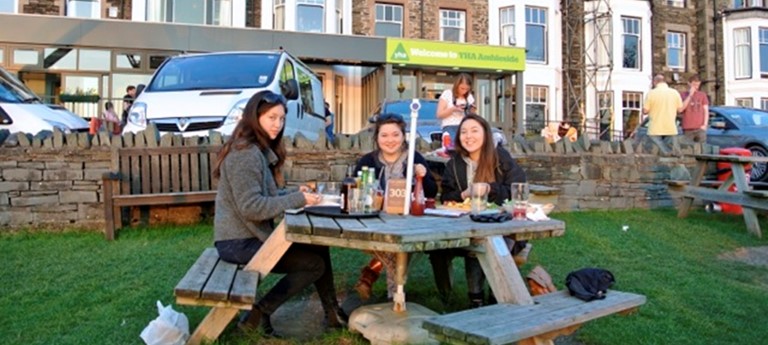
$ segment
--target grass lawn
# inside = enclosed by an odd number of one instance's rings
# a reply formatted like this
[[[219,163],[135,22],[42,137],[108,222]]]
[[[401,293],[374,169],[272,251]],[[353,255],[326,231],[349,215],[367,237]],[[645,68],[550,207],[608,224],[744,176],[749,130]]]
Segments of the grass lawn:
[[[675,210],[599,211],[554,214],[556,218],[566,220],[567,228],[565,237],[536,241],[524,274],[536,263],[547,269],[561,290],[568,272],[584,267],[600,267],[613,271],[617,282],[614,289],[645,294],[649,301],[635,314],[627,317],[611,316],[588,323],[577,333],[576,340],[585,344],[765,344],[768,303],[768,267],[755,267],[739,262],[716,259],[718,255],[741,247],[766,246],[768,242],[748,234],[741,217],[695,213],[686,219],[677,219]],[[106,242],[101,234],[72,231],[63,233],[17,233],[0,235],[0,263],[0,344],[142,344],[138,334],[156,315],[155,301],[173,302],[173,288],[204,248],[212,244],[211,224],[197,226],[123,230],[118,241]],[[437,300],[428,261],[423,255],[414,259],[407,289],[408,299],[440,312],[462,309],[466,301],[461,260],[456,260],[456,297],[445,307]],[[334,263],[339,291],[351,287],[368,256],[352,250],[333,250]],[[317,344],[366,344],[359,337],[345,332],[335,332],[313,342]],[[258,343],[258,336],[246,337],[227,330],[220,344]],[[206,312],[206,307],[177,307],[190,318],[191,329],[198,324]],[[384,278],[376,286],[376,292],[384,293]],[[264,343],[287,344],[291,342],[270,340]],[[274,283],[275,276],[270,276],[266,284]],[[763,217],[763,229],[768,229],[768,224]]]

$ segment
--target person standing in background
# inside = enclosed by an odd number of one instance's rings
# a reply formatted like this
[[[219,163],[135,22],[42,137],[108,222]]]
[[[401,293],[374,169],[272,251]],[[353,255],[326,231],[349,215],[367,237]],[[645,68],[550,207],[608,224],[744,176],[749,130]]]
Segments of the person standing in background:
[[[136,94],[136,88],[133,84],[126,87],[126,93],[123,97],[123,108],[122,115],[120,123],[120,128],[124,128],[126,124],[130,108],[135,100]]]
[[[689,91],[681,93],[683,101],[682,127],[685,137],[690,139],[696,143],[706,143],[706,131],[709,119],[709,104],[707,95],[703,92],[699,90],[701,83],[700,79],[698,75],[694,75],[689,78]]]
[[[329,103],[324,101],[325,111],[325,132],[328,139],[330,143],[335,143],[334,126],[334,114],[331,112]]]
[[[678,92],[668,86],[662,74],[657,74],[653,79],[653,88],[648,94],[645,100],[643,108],[643,113],[648,114],[649,118],[648,136],[652,142],[660,148],[662,155],[668,156],[672,154],[665,141],[678,135],[676,123],[677,114],[683,110],[683,103]]]
[[[475,105],[475,100],[471,92],[472,88],[472,80],[471,76],[465,73],[460,73],[454,83],[452,88],[443,91],[440,96],[436,112],[436,117],[441,120],[441,130],[450,134],[452,141],[456,137],[456,133],[459,124],[467,113],[475,113],[477,109]]]

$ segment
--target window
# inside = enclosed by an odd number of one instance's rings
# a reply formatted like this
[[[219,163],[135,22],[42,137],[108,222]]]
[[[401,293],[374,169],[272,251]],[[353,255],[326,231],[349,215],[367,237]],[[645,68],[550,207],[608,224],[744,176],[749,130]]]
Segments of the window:
[[[684,33],[669,31],[666,36],[667,56],[667,67],[678,70],[686,70],[686,34]]]
[[[610,91],[597,92],[598,108],[598,119],[596,119],[599,124],[599,139],[611,141],[612,114],[613,92]]]
[[[8,0],[4,1],[0,1],[0,13],[11,13],[13,14],[17,13],[18,3],[17,5],[17,0],[13,0],[7,1]]]
[[[641,92],[622,92],[622,108],[623,130],[623,136],[625,140],[634,132],[641,120],[642,99],[643,95]]]
[[[635,69],[640,69],[641,52],[640,47],[641,23],[640,18],[622,17],[622,21],[623,33],[622,37],[623,41],[623,46],[622,65],[624,68]]]
[[[545,86],[536,86],[528,85],[526,88],[526,130],[531,131],[540,132],[545,127],[546,123],[548,110],[547,109],[547,98],[548,88]]]
[[[153,22],[168,22],[228,26],[232,25],[232,0],[146,0],[146,20]]]
[[[273,29],[280,30],[285,30],[285,0],[275,0],[274,4],[274,16]]]
[[[751,62],[750,32],[750,28],[739,28],[734,30],[734,40],[735,58],[734,72],[735,78],[751,78],[752,71]]]
[[[77,70],[77,58],[78,50],[63,47],[61,48],[45,48],[43,51],[43,67],[52,70]]]
[[[297,10],[296,31],[305,32],[325,32],[324,17],[324,0],[297,0]]]
[[[14,49],[12,55],[12,64],[19,65],[31,65],[35,66],[39,65],[40,61],[40,52],[35,49]]]
[[[0,47],[0,65],[3,65],[4,61],[4,55],[5,51],[4,49]]]
[[[79,53],[79,57],[78,68],[81,70],[110,71],[111,56],[111,52],[107,50],[102,50],[80,49]]]
[[[68,0],[66,9],[68,17],[95,18],[101,18],[100,11],[100,1],[94,0]]]
[[[760,69],[760,73],[763,78],[768,78],[768,28],[759,28],[759,49]]]
[[[440,40],[445,41],[462,42],[466,42],[465,31],[466,24],[465,19],[466,15],[464,11],[452,10],[444,10],[440,9]]]
[[[336,33],[338,34],[342,34],[343,32],[343,0],[336,0],[336,10],[337,26]]]
[[[525,9],[526,31],[526,46],[527,50],[526,57],[527,61],[547,62],[547,40],[546,36],[547,32],[547,16],[545,8],[527,7]]]
[[[137,53],[115,53],[115,68],[120,69],[141,69],[141,54]]]
[[[766,110],[768,110],[768,98],[761,98],[761,109]]]
[[[734,0],[733,3],[734,3],[733,7],[736,8],[759,7],[763,7],[765,1],[763,0]]]
[[[506,7],[500,9],[499,17],[500,27],[500,44],[504,46],[516,46],[515,25],[515,14],[514,7]]]
[[[299,82],[299,91],[304,110],[306,113],[315,114],[320,114],[314,110],[315,101],[312,87],[312,78],[305,71],[300,68],[296,69],[297,75]]]
[[[402,31],[403,23],[403,7],[399,5],[382,4],[378,3],[375,6],[375,35],[389,37],[402,37],[403,35]]]
[[[671,7],[684,8],[685,6],[685,1],[683,0],[667,0],[667,5]]]
[[[752,108],[753,106],[753,102],[752,98],[736,98],[735,101],[736,101],[736,105],[739,106],[743,107]]]
[[[288,94],[287,89],[287,82],[290,80],[295,80],[294,69],[293,63],[289,60],[285,60],[285,62],[281,73],[280,74],[280,82],[281,92],[284,94]]]
[[[598,35],[597,41],[594,45],[594,49],[595,67],[599,68],[612,66],[612,33],[613,31],[611,23],[611,17],[606,17],[602,16],[595,19],[594,29],[597,31]]]

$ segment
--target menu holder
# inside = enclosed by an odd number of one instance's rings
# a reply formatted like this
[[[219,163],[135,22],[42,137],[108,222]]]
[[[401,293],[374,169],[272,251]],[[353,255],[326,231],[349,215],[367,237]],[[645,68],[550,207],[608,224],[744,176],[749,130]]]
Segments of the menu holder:
[[[404,214],[404,209],[406,197],[406,179],[389,179],[387,182],[384,205],[384,209],[387,214]]]

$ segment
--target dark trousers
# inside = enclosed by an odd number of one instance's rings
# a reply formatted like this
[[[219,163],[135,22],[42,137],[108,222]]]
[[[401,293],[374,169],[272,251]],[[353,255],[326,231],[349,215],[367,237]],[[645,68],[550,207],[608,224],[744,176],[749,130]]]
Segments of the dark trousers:
[[[320,298],[322,306],[327,315],[335,315],[339,308],[336,298],[330,254],[328,247],[299,244],[293,244],[277,263],[271,272],[285,275],[266,295],[253,306],[266,314],[271,314],[281,305],[292,297],[298,294],[311,284],[314,284]],[[263,244],[259,239],[255,238],[221,241],[215,243],[219,256],[226,261],[239,264],[247,264]]]
[[[430,262],[432,267],[436,286],[441,296],[446,298],[452,289],[451,283],[452,259],[458,256],[465,258],[465,274],[467,282],[467,290],[470,295],[484,294],[484,290],[485,276],[479,261],[476,257],[472,256],[465,249],[448,249],[444,250],[430,251],[429,256]]]

